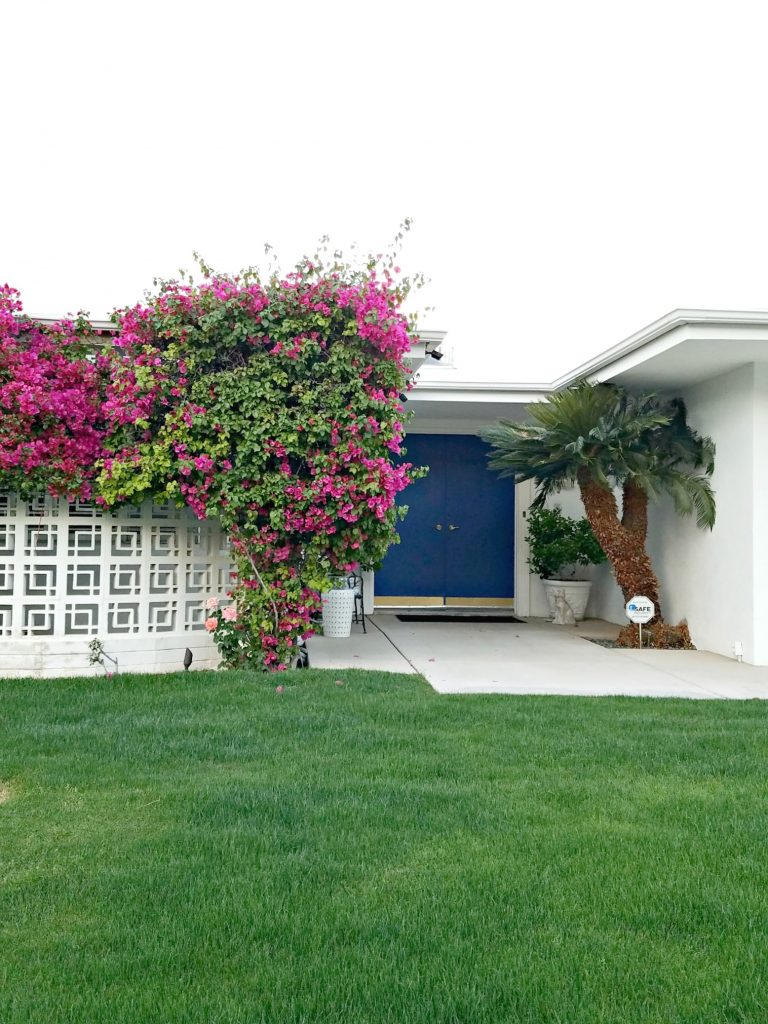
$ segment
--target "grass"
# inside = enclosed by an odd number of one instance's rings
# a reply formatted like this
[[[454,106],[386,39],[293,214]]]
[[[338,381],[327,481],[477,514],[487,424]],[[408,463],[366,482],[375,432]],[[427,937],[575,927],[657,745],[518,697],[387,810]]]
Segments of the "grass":
[[[436,695],[416,676],[310,671],[284,676],[285,693],[275,693],[273,678],[205,673],[98,680],[3,682],[0,690],[0,1022],[60,1024],[260,1024],[374,1024],[547,1022],[553,1024],[764,1022],[768,1017],[768,796],[765,779],[767,706],[762,703]]]

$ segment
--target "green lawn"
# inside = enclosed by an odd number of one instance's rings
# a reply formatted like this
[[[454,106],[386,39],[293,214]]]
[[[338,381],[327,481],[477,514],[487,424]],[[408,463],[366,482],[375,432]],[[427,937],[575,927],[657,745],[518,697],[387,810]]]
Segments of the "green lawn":
[[[416,676],[310,671],[273,678],[205,673],[160,677],[0,683],[0,1022],[62,1024],[375,1022],[599,1024],[768,1021],[768,705],[761,703],[436,695]]]

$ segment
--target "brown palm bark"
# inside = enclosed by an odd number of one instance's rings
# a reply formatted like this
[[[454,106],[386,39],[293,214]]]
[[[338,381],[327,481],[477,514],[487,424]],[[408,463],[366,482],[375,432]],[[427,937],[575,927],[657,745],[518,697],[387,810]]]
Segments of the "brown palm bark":
[[[646,492],[640,487],[630,481],[624,484],[622,499],[622,515],[621,522],[622,526],[631,531],[645,544],[648,522],[648,497]]]
[[[658,623],[662,619],[659,595],[659,584],[645,547],[645,536],[647,528],[647,498],[645,508],[641,507],[640,496],[634,493],[634,488],[630,494],[629,512],[626,525],[619,517],[617,504],[613,491],[594,480],[588,470],[582,468],[578,475],[578,484],[588,520],[597,539],[611,564],[616,579],[626,601],[636,595],[643,595],[654,603],[657,612],[650,624]]]

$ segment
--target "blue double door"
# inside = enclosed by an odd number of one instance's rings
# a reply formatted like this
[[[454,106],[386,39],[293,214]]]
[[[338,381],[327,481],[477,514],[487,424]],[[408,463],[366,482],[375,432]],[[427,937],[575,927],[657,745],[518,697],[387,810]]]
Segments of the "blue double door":
[[[406,438],[407,462],[429,466],[429,474],[409,487],[400,498],[410,508],[404,521],[399,524],[400,545],[392,545],[374,581],[377,604],[512,604],[514,595],[514,481],[500,478],[487,469],[488,446],[475,436],[412,434]]]

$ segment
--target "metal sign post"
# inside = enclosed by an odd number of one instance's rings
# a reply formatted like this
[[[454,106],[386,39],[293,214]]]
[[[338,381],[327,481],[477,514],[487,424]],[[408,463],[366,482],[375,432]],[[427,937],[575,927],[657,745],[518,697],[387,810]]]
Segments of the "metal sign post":
[[[625,612],[630,621],[638,624],[639,630],[639,647],[642,648],[642,625],[650,621],[655,615],[655,604],[643,595],[636,595],[629,600],[625,606]]]

